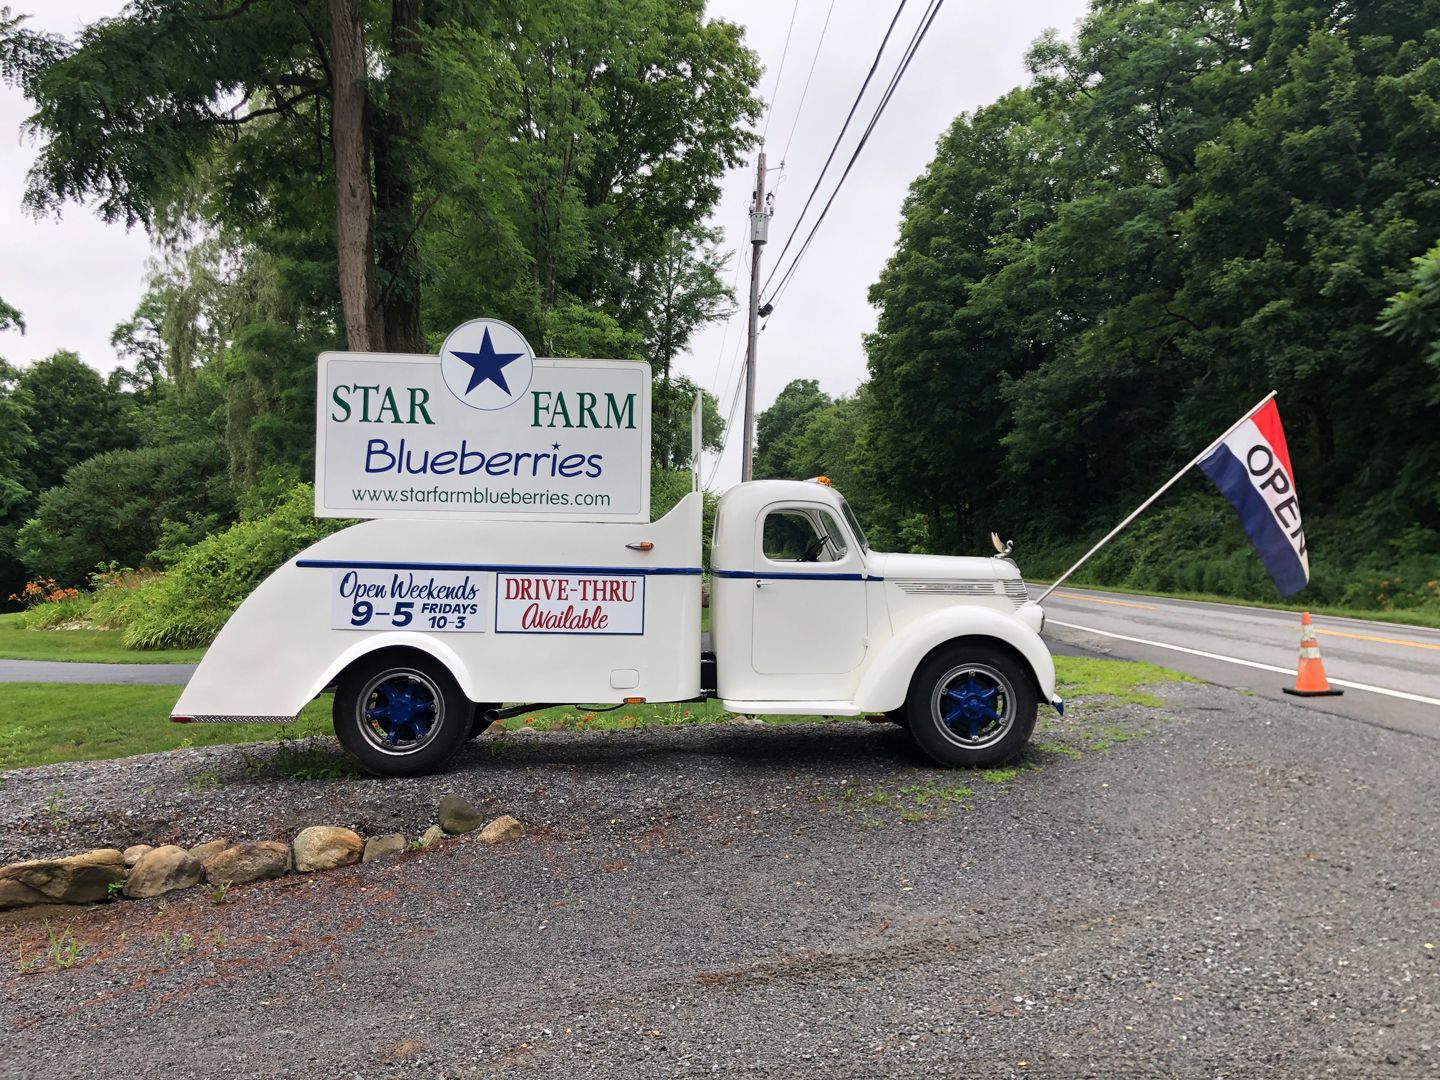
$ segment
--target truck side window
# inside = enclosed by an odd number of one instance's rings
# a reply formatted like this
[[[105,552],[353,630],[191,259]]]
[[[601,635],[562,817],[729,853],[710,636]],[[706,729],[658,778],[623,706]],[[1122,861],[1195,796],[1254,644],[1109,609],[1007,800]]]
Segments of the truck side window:
[[[762,551],[765,558],[773,562],[831,562],[843,559],[847,552],[845,534],[831,515],[823,511],[808,512],[796,509],[778,509],[767,514],[762,528]]]

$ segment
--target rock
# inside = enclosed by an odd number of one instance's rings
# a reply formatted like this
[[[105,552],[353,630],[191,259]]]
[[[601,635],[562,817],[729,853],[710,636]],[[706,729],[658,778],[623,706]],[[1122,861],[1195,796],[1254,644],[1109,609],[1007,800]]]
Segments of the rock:
[[[369,863],[385,856],[406,850],[407,842],[404,836],[400,834],[389,834],[370,838],[366,841],[362,858],[362,862]]]
[[[480,834],[480,841],[487,843],[494,844],[516,839],[524,834],[525,829],[522,823],[512,816],[504,815],[488,823]]]
[[[125,866],[122,853],[115,849],[95,849],[80,855],[48,860],[31,860],[0,867],[0,910],[46,903],[83,904],[104,900],[109,894],[110,886],[125,881]]]
[[[461,797],[448,793],[442,799],[439,806],[438,817],[439,824],[445,833],[453,835],[471,831],[479,827],[481,820],[480,812],[470,803]]]
[[[131,846],[124,850],[123,855],[123,860],[124,864],[127,869],[133,867],[144,855],[153,850],[153,846],[144,844],[137,844]]]
[[[426,848],[430,847],[439,841],[445,838],[446,833],[437,825],[430,825],[420,839],[421,848]]]
[[[731,720],[732,724],[744,726],[765,726],[765,722],[758,717],[742,715],[738,715]]]
[[[231,846],[229,841],[224,839],[216,839],[198,845],[190,849],[190,854],[203,865],[210,857],[226,849]]]
[[[290,870],[290,848],[288,844],[276,841],[254,841],[235,844],[211,855],[203,864],[205,878],[208,882],[233,886],[280,877]]]
[[[348,828],[323,826],[312,826],[301,831],[293,841],[294,863],[297,872],[309,872],[330,869],[359,862],[363,853],[364,842],[358,834]]]
[[[146,898],[193,886],[199,883],[202,871],[201,864],[185,849],[177,845],[164,845],[147,852],[134,866],[125,884],[124,895],[129,898]]]

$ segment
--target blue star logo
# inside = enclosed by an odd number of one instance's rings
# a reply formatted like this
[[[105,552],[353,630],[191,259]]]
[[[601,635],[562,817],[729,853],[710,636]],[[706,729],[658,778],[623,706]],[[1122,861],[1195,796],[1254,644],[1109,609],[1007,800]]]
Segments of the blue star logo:
[[[484,382],[492,382],[508,395],[512,395],[502,369],[525,354],[520,352],[510,353],[499,353],[494,349],[488,328],[486,328],[479,352],[470,352],[451,350],[452,354],[471,367],[471,373],[465,393],[469,394]]]
[[[522,335],[513,326],[496,319],[473,319],[450,331],[440,350],[440,373],[447,390],[466,407],[482,411],[504,410],[523,400],[534,374],[534,353]]]

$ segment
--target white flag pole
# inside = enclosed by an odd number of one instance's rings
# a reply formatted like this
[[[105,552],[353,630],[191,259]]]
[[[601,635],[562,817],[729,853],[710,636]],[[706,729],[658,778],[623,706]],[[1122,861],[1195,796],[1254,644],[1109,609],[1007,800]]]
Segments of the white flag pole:
[[[692,472],[692,491],[700,490],[701,482],[703,438],[703,391],[697,390],[693,404],[691,418],[691,454],[690,465]]]
[[[1057,588],[1106,544],[1118,534],[1171,487],[1187,472],[1208,455],[1232,433],[1275,397],[1277,392],[1273,390],[1222,433],[1113,529],[1078,561],[1055,580],[1036,602],[1041,604]]]

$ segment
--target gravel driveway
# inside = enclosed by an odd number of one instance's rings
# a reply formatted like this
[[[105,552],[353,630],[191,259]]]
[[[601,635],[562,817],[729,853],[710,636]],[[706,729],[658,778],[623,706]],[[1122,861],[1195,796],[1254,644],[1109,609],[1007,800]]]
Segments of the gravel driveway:
[[[9,1030],[0,1075],[20,1077],[650,1077],[1415,1077],[1440,1075],[1440,947],[1439,795],[1436,742],[1209,686],[1169,687],[1167,710],[1084,707],[1047,742],[1104,748],[1040,754],[1040,768],[1003,783],[929,768],[889,725],[665,728],[637,732],[485,736],[446,775],[416,781],[280,780],[253,747],[193,750],[116,762],[43,767],[4,775],[0,858],[59,853],[102,843],[279,836],[315,822],[414,835],[431,821],[439,794],[453,791],[531,825],[525,839],[492,849],[466,836],[380,863],[238,889],[218,903],[199,889],[161,899],[47,913],[51,931],[70,931],[83,948],[76,967],[19,973],[18,950],[43,951],[47,933],[36,915],[0,918],[0,1025]]]

